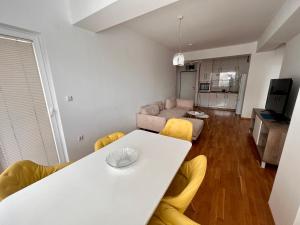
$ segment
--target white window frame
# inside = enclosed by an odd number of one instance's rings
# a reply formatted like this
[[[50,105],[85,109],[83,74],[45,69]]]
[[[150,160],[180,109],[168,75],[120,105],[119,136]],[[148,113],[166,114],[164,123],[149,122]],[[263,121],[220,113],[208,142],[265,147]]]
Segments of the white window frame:
[[[0,35],[10,36],[13,37],[32,41],[38,68],[43,90],[47,107],[50,122],[55,143],[59,162],[69,162],[69,157],[61,120],[59,109],[54,87],[51,70],[48,57],[43,39],[41,34],[37,32],[30,31],[6,25],[0,23]]]

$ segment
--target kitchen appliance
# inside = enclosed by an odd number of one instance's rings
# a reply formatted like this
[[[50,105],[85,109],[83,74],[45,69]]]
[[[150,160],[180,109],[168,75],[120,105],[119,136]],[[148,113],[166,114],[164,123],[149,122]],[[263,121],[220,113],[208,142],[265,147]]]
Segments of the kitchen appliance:
[[[290,78],[285,78],[287,79],[271,79],[268,94],[266,103],[265,108],[275,120],[284,120],[289,119],[291,118],[287,118],[286,112],[286,108],[293,82],[294,81]]]
[[[187,71],[195,71],[195,65],[193,64],[189,64],[185,65],[186,72]]]
[[[200,82],[199,85],[199,92],[209,92],[210,90],[210,85],[212,85],[208,82]]]
[[[247,80],[247,74],[242,74],[239,81],[239,89],[237,102],[236,109],[236,113],[237,115],[241,115],[242,114],[242,110],[243,106],[244,98],[246,88]]]

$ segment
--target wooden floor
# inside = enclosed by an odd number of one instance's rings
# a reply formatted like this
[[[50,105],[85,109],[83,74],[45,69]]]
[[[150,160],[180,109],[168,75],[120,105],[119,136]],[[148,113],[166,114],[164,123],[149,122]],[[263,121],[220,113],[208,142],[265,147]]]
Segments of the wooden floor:
[[[209,126],[206,125],[198,140],[194,144],[187,158],[190,159],[200,154],[206,155],[208,159],[208,166],[205,178],[198,192],[193,201],[194,210],[190,206],[185,214],[202,225],[275,225],[267,202],[269,198],[276,171],[276,167],[267,166],[265,170],[259,167],[259,160],[254,143],[248,132],[250,121],[238,118],[233,112],[213,110],[204,110],[210,115]]]

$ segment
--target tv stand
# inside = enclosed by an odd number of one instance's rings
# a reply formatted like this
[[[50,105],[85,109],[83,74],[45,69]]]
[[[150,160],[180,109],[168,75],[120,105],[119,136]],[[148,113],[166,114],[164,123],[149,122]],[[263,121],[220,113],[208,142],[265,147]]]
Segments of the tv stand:
[[[284,121],[277,121],[273,119],[266,119],[260,114],[267,111],[263,109],[254,108],[252,112],[251,123],[250,130],[249,131],[251,134],[257,147],[258,152],[261,159],[261,167],[264,168],[266,163],[269,163],[274,165],[278,165],[279,163],[285,140],[289,125]]]
[[[263,110],[260,112],[260,116],[261,115],[263,119],[273,121],[284,122],[289,123],[290,121],[287,117],[282,114],[280,114],[267,110]]]

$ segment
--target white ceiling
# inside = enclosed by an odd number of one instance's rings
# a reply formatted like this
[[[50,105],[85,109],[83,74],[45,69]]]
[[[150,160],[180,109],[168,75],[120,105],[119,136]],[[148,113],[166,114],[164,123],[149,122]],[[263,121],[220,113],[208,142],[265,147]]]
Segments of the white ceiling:
[[[211,48],[244,43],[255,41],[259,38],[274,16],[286,0],[181,0],[181,1],[159,9],[129,21],[123,24],[129,28],[146,36],[176,51],[178,44],[177,32],[178,26],[177,15],[184,15],[182,30],[183,34],[183,50],[186,51]],[[188,46],[188,43],[192,43],[192,46]]]

